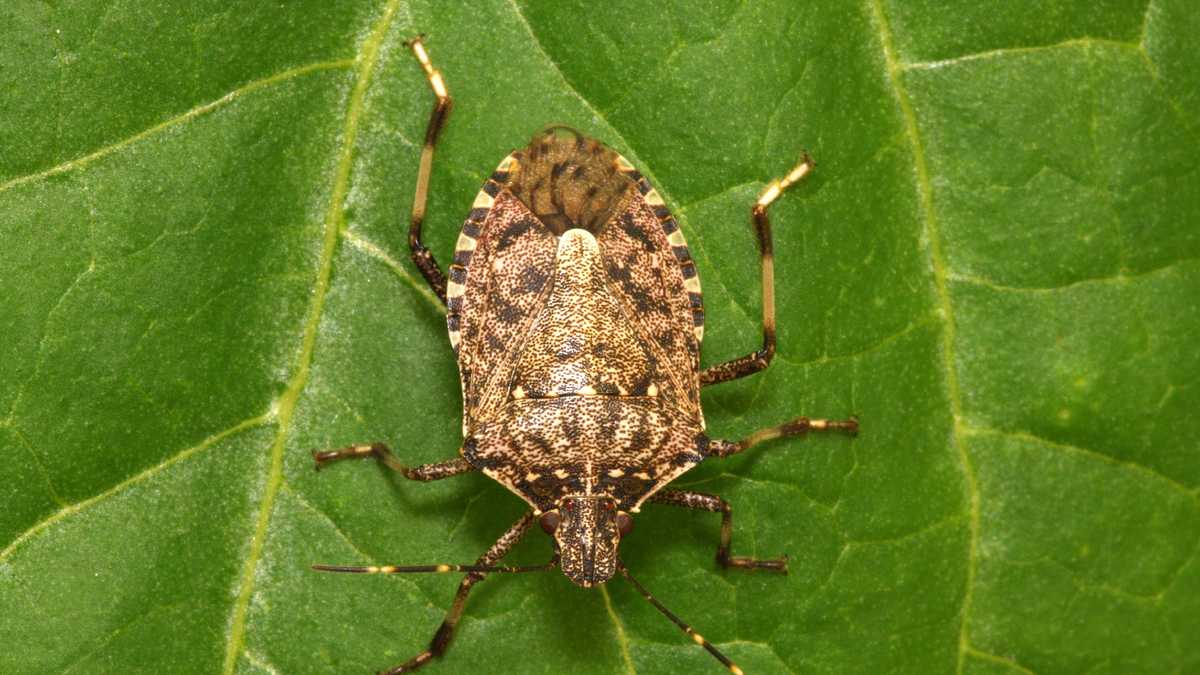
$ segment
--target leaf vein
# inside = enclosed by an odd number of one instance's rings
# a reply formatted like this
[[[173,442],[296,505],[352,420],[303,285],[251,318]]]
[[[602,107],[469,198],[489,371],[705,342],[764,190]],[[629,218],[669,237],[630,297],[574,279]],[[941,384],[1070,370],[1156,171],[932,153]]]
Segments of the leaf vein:
[[[1147,277],[1170,274],[1178,271],[1178,269],[1200,261],[1200,257],[1185,257],[1161,266],[1134,273],[1120,273],[1109,276],[1083,278],[1057,286],[1015,286],[1003,284],[980,276],[955,272],[948,274],[947,278],[952,281],[986,287],[999,292],[1024,293],[1050,293],[1070,290],[1080,286],[1113,283],[1126,283]]]
[[[177,452],[158,464],[147,468],[104,491],[91,497],[67,506],[35,524],[16,537],[7,547],[0,551],[0,562],[6,560],[19,547],[34,536],[58,522],[84,510],[137,484],[219,442],[246,430],[266,424],[274,419],[273,413],[267,413],[243,421],[208,437],[196,445]]]
[[[885,69],[884,76],[894,95],[903,125],[911,146],[914,166],[914,187],[917,193],[923,233],[933,280],[935,300],[942,322],[942,367],[952,424],[950,435],[961,469],[967,506],[969,531],[966,566],[967,575],[961,611],[956,672],[961,675],[964,671],[966,653],[969,648],[969,619],[972,602],[978,556],[980,520],[980,495],[974,468],[962,437],[962,406],[957,371],[955,367],[955,325],[953,305],[947,286],[947,265],[941,247],[939,227],[933,203],[932,186],[914,109],[902,81],[904,68],[897,58],[893,45],[892,30],[879,0],[869,0],[870,19],[877,31]]]
[[[94,260],[73,279],[46,314],[46,318],[41,328],[41,336],[38,343],[37,356],[32,372],[19,386],[10,406],[10,410],[4,420],[0,421],[0,426],[13,426],[17,410],[30,384],[36,379],[44,364],[46,356],[46,349],[50,335],[50,325],[53,317],[59,310],[67,298],[78,287],[82,280],[95,270]]]
[[[294,373],[278,403],[278,430],[270,450],[270,459],[259,510],[247,547],[248,551],[239,579],[235,582],[236,598],[231,606],[223,673],[230,675],[235,671],[238,657],[243,648],[246,616],[255,585],[255,572],[262,553],[276,498],[282,482],[284,449],[297,403],[306,383],[315,347],[316,337],[332,275],[333,259],[344,223],[343,204],[347,194],[353,163],[353,152],[367,91],[380,47],[399,6],[399,0],[390,0],[357,51],[355,84],[349,96],[345,123],[326,216],[319,260],[312,297],[303,327],[300,348],[296,357]]]
[[[9,427],[9,431],[17,438],[19,442],[26,450],[33,461],[34,465],[42,476],[46,484],[46,488],[48,493],[51,498],[60,508],[69,506],[69,502],[61,497],[54,485],[51,476],[42,459],[32,444],[21,430],[14,425]]]
[[[355,248],[381,261],[405,283],[410,286],[437,311],[442,314],[446,314],[446,308],[423,281],[419,281],[398,261],[377,245],[352,230],[348,229],[341,233],[342,238]]]
[[[73,671],[79,666],[100,653],[118,637],[137,624],[147,620],[155,613],[168,609],[174,609],[184,606],[188,602],[182,601],[175,603],[156,606],[146,612],[138,614],[131,619],[122,623],[114,629],[97,644],[93,649],[89,650],[71,663],[61,671],[61,675],[65,675]]]
[[[968,647],[967,652],[970,656],[983,660],[1005,666],[1027,675],[1035,675],[1034,671],[1022,666],[1010,657],[1004,657],[982,651],[975,648]]]
[[[973,426],[963,428],[963,432],[969,435],[992,435],[1010,438],[1080,455],[1103,462],[1110,465],[1135,471],[1164,482],[1175,490],[1179,491],[1193,501],[1200,504],[1200,499],[1192,488],[1150,467],[1128,460],[1119,459],[1095,450],[1047,439],[1029,432],[997,429],[989,427]]]
[[[834,505],[826,504],[814,498],[798,485],[793,483],[765,478],[753,478],[735,474],[722,470],[721,472],[695,480],[672,483],[672,488],[691,488],[727,479],[743,482],[765,485],[773,485],[796,493],[810,506],[831,515],[835,509]],[[743,528],[748,532],[752,528]]]
[[[280,671],[262,656],[246,648],[243,653],[249,663],[267,672],[271,675],[280,675]]]
[[[310,502],[289,484],[285,480],[281,485],[280,489],[300,505],[326,522],[343,542],[352,549],[361,560],[372,565],[380,566],[382,564],[379,559],[362,549],[337,523],[329,514]],[[382,576],[407,587],[417,595],[425,602],[432,605],[436,604],[433,599],[425,593],[423,589],[410,578],[404,575],[388,574]]]
[[[926,70],[933,69],[1014,55],[1034,54],[1042,52],[1073,48],[1085,48],[1097,46],[1135,50],[1141,50],[1141,44],[1096,37],[1084,36],[1050,44],[999,48],[939,60],[903,63],[896,62],[895,69],[901,72],[908,70]]]
[[[301,76],[315,72],[348,68],[354,64],[354,60],[344,59],[334,61],[318,62],[284,70],[264,78],[252,81],[235,89],[212,101],[203,104],[83,155],[39,171],[0,182],[0,193],[24,184],[38,181],[83,167],[145,139],[224,107],[240,97],[263,88]]]
[[[880,338],[868,345],[855,351],[838,354],[825,354],[815,358],[806,360],[792,360],[778,352],[774,358],[795,367],[806,367],[824,365],[832,362],[855,359],[878,351],[920,329],[937,321],[939,317],[935,314],[930,314],[909,324],[898,331]]]
[[[616,639],[625,668],[625,672],[629,675],[636,675],[637,672],[632,659],[630,651],[629,641],[624,629],[623,624],[616,613],[612,604],[611,598],[606,586],[602,585],[600,588],[601,595],[603,599],[606,611],[614,627]]]
[[[846,539],[846,545],[854,548],[866,546],[899,543],[919,537],[952,524],[957,523],[963,518],[963,514],[951,514],[933,522],[897,535],[875,539]]]
[[[1154,85],[1167,101],[1176,119],[1187,133],[1192,136],[1193,141],[1197,141],[1197,133],[1192,121],[1186,113],[1182,105],[1176,97],[1171,94],[1162,81],[1158,67],[1150,56],[1147,46],[1146,38],[1143,36],[1143,41],[1139,46],[1139,50],[1141,61]]]
[[[681,204],[676,211],[677,216],[684,213],[705,202],[722,198],[731,193],[740,190],[749,186],[756,186],[760,189],[766,184],[761,180],[751,180],[737,183],[721,189],[713,193],[697,197],[687,204]],[[747,202],[752,205],[753,201]]]

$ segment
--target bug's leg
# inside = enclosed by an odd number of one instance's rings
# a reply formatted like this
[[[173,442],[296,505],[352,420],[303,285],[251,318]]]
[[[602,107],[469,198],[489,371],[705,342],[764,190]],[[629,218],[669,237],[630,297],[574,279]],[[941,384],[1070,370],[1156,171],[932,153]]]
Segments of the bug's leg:
[[[313,452],[314,466],[319,471],[326,463],[346,459],[356,459],[372,457],[411,480],[428,482],[457,475],[475,470],[476,469],[461,457],[446,461],[410,467],[403,465],[386,444],[380,443],[367,444],[350,446],[342,449]]]
[[[443,654],[453,638],[456,626],[461,617],[467,597],[472,587],[485,578],[485,573],[471,572],[464,577],[459,586],[452,605],[443,622],[436,632],[427,649],[408,661],[386,672],[390,675],[410,672],[424,665],[434,658]],[[495,544],[477,560],[477,565],[492,565],[509,552],[525,533],[533,522],[534,516],[532,511],[527,513],[503,534]]]
[[[435,294],[445,305],[447,281],[433,255],[421,240],[421,231],[425,213],[431,168],[435,145],[451,109],[452,101],[440,72],[433,68],[423,44],[423,36],[418,36],[407,44],[419,62],[437,99],[428,124],[420,160],[410,225],[409,241],[412,259]]]
[[[803,435],[811,431],[843,431],[851,435],[857,435],[859,426],[857,417],[841,420],[811,419],[804,417],[799,417],[779,425],[759,430],[738,441],[732,441],[721,439],[708,439],[707,450],[709,455],[724,458],[741,452],[760,443],[778,438]]]
[[[693,640],[697,644],[701,646],[717,659],[732,673],[736,675],[743,675],[743,671],[727,657],[690,626],[669,610],[632,576],[623,563],[619,563],[618,568],[622,574],[635,588],[642,596]]]
[[[730,555],[732,532],[732,507],[727,501],[714,495],[687,491],[665,490],[655,494],[650,498],[651,502],[707,511],[722,513],[720,538],[716,558],[718,563],[725,568],[733,567],[747,569],[766,569],[787,573],[787,557],[760,560],[748,557]]]
[[[806,176],[815,167],[811,157],[805,152],[800,163],[783,178],[772,181],[760,196],[751,210],[759,245],[761,266],[763,345],[759,350],[738,358],[706,368],[700,374],[701,386],[729,381],[764,370],[773,358],[776,347],[776,329],[772,233],[768,215],[768,208],[783,191]]]

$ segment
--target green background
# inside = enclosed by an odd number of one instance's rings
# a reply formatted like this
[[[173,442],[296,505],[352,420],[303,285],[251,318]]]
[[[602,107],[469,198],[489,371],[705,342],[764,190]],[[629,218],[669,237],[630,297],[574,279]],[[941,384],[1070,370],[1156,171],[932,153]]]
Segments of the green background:
[[[626,561],[652,591],[751,673],[1200,673],[1200,454],[1200,142],[1200,14],[1191,0],[956,3],[913,1],[587,3],[295,2],[17,2],[0,6],[0,672],[365,673],[404,661],[425,646],[452,597],[456,578],[323,576],[310,563],[429,563],[473,561],[523,510],[520,501],[481,475],[412,485],[367,462],[313,472],[308,450],[385,439],[411,464],[453,457],[460,436],[458,379],[440,310],[407,260],[406,222],[431,92],[402,40],[422,31],[457,103],[435,162],[426,232],[444,263],[475,192],[498,161],[547,122],[569,123],[619,149],[650,177],[683,224],[701,271],[708,313],[707,364],[743,353],[758,343],[757,257],[747,207],[807,147],[819,170],[775,206],[781,352],[768,372],[704,392],[710,433],[733,438],[799,414],[862,417],[862,435],[789,440],[689,472],[678,484],[721,494],[735,504],[735,554],[792,557],[790,576],[716,570],[717,516],[648,506],[623,548]],[[473,594],[455,646],[426,672],[718,673],[718,666],[622,582],[584,591],[557,574],[489,580]],[[537,531],[511,558],[541,563],[550,545]]]

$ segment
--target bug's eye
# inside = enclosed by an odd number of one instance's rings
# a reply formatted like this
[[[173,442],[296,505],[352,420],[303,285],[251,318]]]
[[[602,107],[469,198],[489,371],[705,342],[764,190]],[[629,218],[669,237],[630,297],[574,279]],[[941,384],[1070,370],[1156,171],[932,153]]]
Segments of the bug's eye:
[[[633,528],[633,520],[631,516],[624,512],[618,512],[616,520],[618,531],[621,536],[628,534]]]
[[[610,511],[614,510],[615,509],[615,505],[613,502],[609,501],[605,501],[604,506],[605,510]]]
[[[548,511],[539,518],[539,522],[542,529],[548,534],[553,534],[560,524],[560,517],[558,511]]]

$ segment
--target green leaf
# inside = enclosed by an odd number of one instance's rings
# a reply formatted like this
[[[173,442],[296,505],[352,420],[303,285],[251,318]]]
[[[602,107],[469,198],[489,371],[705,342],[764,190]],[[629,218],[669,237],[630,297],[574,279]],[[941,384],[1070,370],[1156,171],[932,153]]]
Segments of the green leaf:
[[[820,167],[774,207],[781,353],[767,372],[704,392],[709,432],[733,439],[796,415],[861,416],[862,435],[787,440],[693,470],[678,485],[720,494],[735,504],[735,554],[791,557],[789,576],[719,571],[713,562],[719,517],[648,506],[622,551],[645,586],[749,672],[1179,673],[1200,671],[1200,492],[1200,350],[1200,61],[1200,16],[1188,1],[990,3],[913,1],[641,3],[193,3],[5,3],[0,19],[0,409],[0,672],[367,672],[401,663],[425,647],[454,596],[454,577],[323,575],[309,564],[471,562],[523,511],[519,499],[480,474],[414,485],[367,461],[314,472],[308,450],[385,439],[411,465],[453,457],[460,437],[459,384],[440,309],[407,259],[406,222],[432,93],[402,41],[420,31],[457,104],[436,155],[426,232],[437,257],[446,262],[473,195],[500,158],[548,122],[568,123],[622,151],[650,177],[684,225],[704,283],[708,322],[705,363],[733,358],[758,344],[758,267],[748,205],[808,147]],[[714,673],[719,666],[621,581],[586,591],[553,574],[488,580],[472,594],[454,646],[428,672]],[[520,563],[544,562],[550,544],[536,531],[510,557]]]

